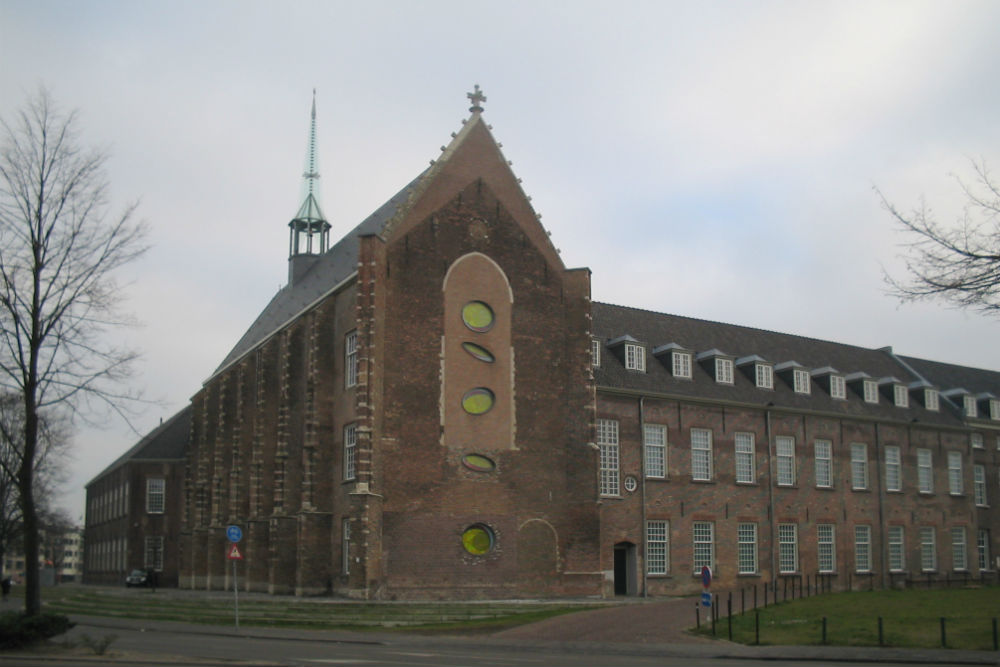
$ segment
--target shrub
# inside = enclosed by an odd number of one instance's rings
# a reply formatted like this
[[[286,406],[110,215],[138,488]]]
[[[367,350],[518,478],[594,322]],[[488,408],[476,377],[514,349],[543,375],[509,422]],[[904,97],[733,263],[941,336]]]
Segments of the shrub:
[[[64,633],[75,625],[64,615],[50,613],[28,616],[14,611],[0,615],[0,649],[18,648],[30,645]]]

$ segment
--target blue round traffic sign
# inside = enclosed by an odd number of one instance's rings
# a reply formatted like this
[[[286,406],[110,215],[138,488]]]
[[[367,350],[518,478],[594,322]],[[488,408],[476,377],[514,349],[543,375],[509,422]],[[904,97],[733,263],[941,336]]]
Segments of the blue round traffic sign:
[[[228,540],[234,543],[240,542],[242,538],[242,532],[241,528],[237,525],[229,525],[227,528],[226,533]]]
[[[710,566],[703,566],[701,570],[701,576],[704,589],[710,586],[712,579],[712,572]]]

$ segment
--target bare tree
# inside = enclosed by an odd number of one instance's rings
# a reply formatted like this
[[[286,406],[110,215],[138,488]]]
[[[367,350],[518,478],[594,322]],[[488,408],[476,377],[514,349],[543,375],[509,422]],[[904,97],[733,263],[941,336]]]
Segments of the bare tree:
[[[0,567],[5,561],[5,556],[11,549],[22,548],[23,521],[17,486],[17,473],[23,454],[23,402],[20,396],[8,393],[0,396]],[[52,509],[57,491],[65,481],[68,468],[69,424],[65,419],[53,418],[51,414],[39,416],[39,439],[34,471],[35,479],[32,487],[38,512],[48,514],[56,512]]]
[[[908,238],[904,257],[908,276],[903,279],[884,274],[892,293],[903,301],[939,298],[955,306],[977,310],[989,315],[1000,316],[1000,185],[993,179],[984,158],[978,161],[970,160],[974,178],[971,184],[959,177],[954,177],[965,196],[965,206],[955,225],[946,225],[939,222],[923,200],[912,212],[905,213],[890,202],[879,189],[874,188],[884,206],[901,226]]]
[[[59,408],[75,415],[101,404],[117,411],[122,401],[134,397],[122,388],[137,353],[112,344],[108,329],[129,323],[119,311],[120,295],[114,272],[144,252],[145,227],[133,220],[134,204],[116,216],[109,213],[108,184],[104,170],[106,152],[81,148],[77,134],[77,113],[62,113],[46,91],[41,90],[20,109],[12,123],[2,122],[4,134],[0,155],[0,331],[0,391],[16,393],[21,399],[22,429],[20,458],[15,475],[22,516],[26,572],[25,611],[29,616],[40,612],[38,509],[34,491],[40,439],[40,412]]]

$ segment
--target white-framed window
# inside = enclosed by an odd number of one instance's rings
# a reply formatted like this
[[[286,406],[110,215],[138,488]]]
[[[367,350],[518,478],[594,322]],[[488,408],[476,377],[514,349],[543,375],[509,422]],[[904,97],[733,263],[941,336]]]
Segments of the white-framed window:
[[[739,523],[737,531],[738,545],[738,574],[756,574],[758,570],[757,523]]]
[[[934,527],[920,527],[920,542],[921,564],[921,570],[925,572],[933,572],[937,570],[936,536]]]
[[[164,536],[146,536],[144,542],[144,567],[158,572],[163,571],[163,562],[164,540]]]
[[[871,527],[867,525],[859,525],[855,527],[855,570],[862,573],[871,571]]]
[[[933,493],[934,489],[933,478],[932,453],[930,449],[917,449],[918,490],[922,493]]]
[[[647,477],[660,478],[665,478],[667,469],[667,429],[665,425],[653,424],[644,424],[643,428],[645,461],[645,472]]]
[[[889,525],[888,530],[887,542],[888,544],[888,562],[890,571],[895,572],[900,572],[905,570],[905,538],[904,527],[900,525]]]
[[[595,367],[599,367],[601,364],[601,341],[597,339],[592,339],[591,344],[592,366]]]
[[[691,428],[691,472],[693,480],[708,481],[712,479],[712,431],[707,429]]]
[[[975,418],[978,416],[977,403],[975,397],[972,395],[963,395],[963,407],[965,416],[971,418]]]
[[[864,380],[862,381],[864,401],[867,403],[876,404],[879,402],[879,395],[877,382],[874,380]]]
[[[810,376],[807,370],[795,369],[793,372],[793,389],[795,393],[806,394],[810,394],[811,390],[810,381]]]
[[[988,403],[989,405],[990,419],[995,420],[1000,420],[1000,399],[989,399]]]
[[[830,393],[832,398],[839,399],[846,399],[846,384],[844,376],[832,375],[830,377]]]
[[[885,482],[887,491],[901,491],[902,482],[901,477],[901,452],[899,446],[885,446]]]
[[[949,494],[954,495],[962,495],[964,491],[963,487],[962,456],[960,452],[953,451],[949,451],[947,456],[948,468]]]
[[[724,384],[734,384],[733,371],[733,359],[715,358],[715,368],[716,382]]]
[[[600,452],[600,496],[620,496],[619,467],[619,424],[617,420],[599,419],[597,426],[597,435]]]
[[[974,491],[975,505],[983,507],[988,506],[985,466],[980,464],[973,465],[974,475]]]
[[[358,379],[358,355],[357,344],[358,340],[357,331],[352,331],[345,335],[345,387],[350,388],[356,386]]]
[[[627,370],[645,371],[645,348],[641,345],[633,343],[625,343],[625,366]]]
[[[971,433],[970,436],[970,444],[973,449],[984,449],[984,439],[982,434],[978,433]]]
[[[757,363],[755,366],[756,387],[764,389],[774,389],[773,366],[769,364]]]
[[[778,524],[779,550],[779,573],[793,573],[798,571],[798,557],[797,524]]]
[[[851,450],[852,490],[864,490],[868,489],[868,468],[867,445],[860,443],[851,443]]]
[[[967,545],[966,527],[952,527],[951,531],[952,543],[952,559],[953,569],[957,571],[964,571],[968,569]]]
[[[662,520],[651,520],[646,523],[646,556],[647,574],[652,575],[665,575],[669,573],[669,522]]]
[[[903,385],[897,384],[893,386],[894,396],[894,402],[895,406],[905,408],[909,407],[909,396],[907,387]]]
[[[146,512],[150,514],[162,514],[165,510],[165,478],[147,478],[146,483]]]
[[[924,390],[925,408],[930,411],[940,411],[940,399],[938,390],[928,388]]]
[[[824,573],[831,573],[836,571],[835,525],[831,524],[817,524],[817,564],[819,572]]]
[[[357,424],[349,424],[344,427],[343,434],[343,480],[352,480],[356,478],[356,460],[357,438]]]
[[[990,542],[989,531],[986,529],[980,529],[977,533],[977,546],[978,566],[980,570],[991,570],[990,553]]]
[[[692,356],[689,352],[674,351],[672,354],[672,373],[674,377],[689,379],[692,377]]]
[[[756,483],[755,472],[755,460],[754,451],[755,447],[754,434],[746,432],[735,432],[734,437],[735,459],[735,478],[737,483],[746,484]]]
[[[828,488],[833,487],[832,466],[832,442],[828,440],[815,440],[814,445],[815,471],[815,483],[817,487]]]
[[[713,522],[695,521],[692,526],[693,560],[693,570],[695,574],[700,574],[702,566],[707,566],[714,569],[714,526]]]
[[[351,531],[351,523],[349,518],[342,518],[342,574],[346,575],[350,575],[350,553]]]
[[[777,482],[779,486],[793,486],[795,483],[795,463],[794,438],[787,436],[776,436],[776,443],[777,465]]]

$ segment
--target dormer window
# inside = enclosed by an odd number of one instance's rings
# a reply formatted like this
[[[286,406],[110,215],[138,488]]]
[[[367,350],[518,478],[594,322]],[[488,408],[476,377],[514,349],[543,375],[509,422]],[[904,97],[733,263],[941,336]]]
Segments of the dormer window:
[[[599,367],[601,363],[601,341],[598,339],[592,339],[591,343],[592,365],[594,367]]]
[[[645,371],[645,348],[639,344],[633,343],[625,343],[625,366],[627,370]]]
[[[618,337],[608,342],[605,347],[614,351],[614,355],[621,361],[626,369],[641,372],[645,372],[646,368],[646,352],[645,347],[642,343],[631,336],[626,334]]]
[[[692,379],[692,354],[690,350],[675,342],[666,344],[652,349],[652,355],[660,360],[662,364],[668,368],[674,378],[683,379]]]
[[[832,398],[839,399],[846,399],[846,386],[844,377],[837,375],[830,375],[830,394]]]
[[[965,416],[969,418],[976,418],[978,414],[976,401],[974,395],[966,394],[963,398],[963,411]]]
[[[774,385],[773,374],[774,376],[773,365],[761,363],[756,363],[755,367],[756,387],[764,389],[773,389]]]
[[[715,375],[717,383],[726,384],[734,384],[733,369],[733,360],[724,358],[715,358]]]
[[[715,348],[697,354],[695,360],[700,363],[706,372],[713,375],[717,383],[733,385],[734,381],[734,364],[733,357]]]
[[[804,394],[810,394],[810,377],[807,371],[800,369],[795,369],[793,372],[793,388],[795,393]]]
[[[901,384],[893,384],[894,399],[894,403],[896,407],[906,408],[909,407],[909,394],[906,386]]]
[[[924,404],[926,409],[930,411],[940,411],[939,392],[935,389],[928,388],[924,390]]]
[[[692,363],[691,352],[675,351],[672,354],[672,372],[674,377],[687,379],[691,379],[692,375]]]
[[[990,419],[995,420],[1000,420],[1000,399],[989,399],[989,409]]]

